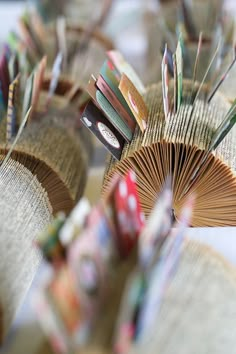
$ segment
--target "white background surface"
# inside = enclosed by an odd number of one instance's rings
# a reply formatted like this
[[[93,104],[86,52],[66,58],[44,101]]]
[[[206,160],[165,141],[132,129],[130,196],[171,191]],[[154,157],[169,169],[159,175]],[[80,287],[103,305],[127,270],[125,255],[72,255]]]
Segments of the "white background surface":
[[[17,19],[22,12],[24,8],[25,3],[23,1],[21,2],[10,1],[6,1],[4,2],[0,2],[0,43],[2,43],[11,29],[16,29],[16,23]]]

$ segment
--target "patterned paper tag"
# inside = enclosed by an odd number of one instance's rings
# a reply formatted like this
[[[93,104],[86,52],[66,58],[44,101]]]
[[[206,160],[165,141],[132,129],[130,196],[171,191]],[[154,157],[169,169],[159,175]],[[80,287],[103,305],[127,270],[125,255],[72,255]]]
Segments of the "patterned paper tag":
[[[144,101],[142,97],[139,93],[138,91],[128,77],[124,74],[122,74],[121,80],[119,86],[119,88],[124,97],[132,112],[142,132],[146,130],[148,118],[148,110]]]

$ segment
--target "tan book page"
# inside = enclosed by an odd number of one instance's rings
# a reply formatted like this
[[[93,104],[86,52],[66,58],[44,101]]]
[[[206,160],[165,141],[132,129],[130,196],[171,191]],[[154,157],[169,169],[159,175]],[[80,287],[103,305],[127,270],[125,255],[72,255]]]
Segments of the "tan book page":
[[[145,100],[149,110],[149,116],[147,128],[143,135],[137,127],[131,144],[127,144],[124,149],[121,160],[136,151],[142,146],[147,146],[157,141],[165,140],[175,142],[179,142],[196,146],[201,149],[206,149],[209,145],[212,136],[214,131],[225,117],[230,105],[220,94],[216,96],[209,105],[202,100],[206,94],[207,87],[204,87],[202,96],[196,103],[194,108],[189,104],[191,96],[192,87],[190,81],[184,80],[184,98],[180,109],[176,114],[172,113],[166,123],[163,110],[161,84],[151,86],[147,93]],[[217,156],[221,156],[229,165],[236,169],[236,164],[234,156],[236,156],[236,146],[232,142],[236,137],[236,130],[234,127],[217,150]],[[170,87],[170,97],[174,96],[173,95],[172,81]],[[232,143],[231,150],[229,150]]]
[[[231,105],[218,93],[210,104],[205,103],[204,98],[207,94],[207,87],[204,85],[200,98],[196,100],[194,108],[190,105],[192,89],[190,81],[184,81],[184,92],[182,105],[176,114],[172,113],[167,121],[165,120],[162,103],[161,84],[151,86],[145,98],[149,111],[149,117],[147,129],[143,135],[138,129],[130,146],[127,144],[123,152],[121,161],[115,163],[111,162],[107,168],[104,180],[104,191],[108,187],[111,176],[117,171],[122,174],[126,173],[128,169],[133,168],[137,175],[137,183],[142,206],[147,216],[150,212],[168,175],[172,176],[174,199],[174,211],[176,219],[187,195],[192,193],[196,193],[196,203],[192,222],[192,226],[219,226],[236,225],[236,181],[234,177],[236,164],[236,131],[235,126],[212,155],[206,153],[215,130],[224,118]],[[173,93],[173,88],[171,84],[169,92]],[[195,90],[199,87],[195,85]]]
[[[65,125],[63,117],[51,116],[45,116],[42,122],[33,122],[28,125],[23,132],[18,142],[15,150],[12,154],[12,157],[21,163],[37,175],[37,177],[49,194],[49,198],[55,213],[62,210],[69,212],[73,206],[75,201],[79,199],[83,192],[85,186],[87,169],[87,156],[84,151],[78,138],[75,134],[70,134],[69,129],[65,130]],[[1,139],[0,149],[3,153],[5,150],[5,140]]]
[[[28,169],[13,160],[9,160],[5,168],[0,169],[0,191],[1,195],[0,202],[1,211],[0,234],[0,250],[1,254],[0,261],[0,304],[3,314],[3,333],[1,333],[1,337],[6,335],[15,316],[17,310],[22,302],[27,291],[30,286],[40,261],[41,257],[38,251],[33,244],[38,234],[52,219],[52,208],[48,199],[47,194],[38,181]]]
[[[158,143],[142,148],[130,157],[125,159],[114,168],[109,174],[105,176],[104,185],[104,192],[108,187],[112,176],[117,172],[123,175],[130,169],[134,169],[137,176],[137,184],[141,205],[146,215],[150,213],[162,188],[167,176],[171,175],[174,196],[173,201],[174,214],[177,219],[182,206],[187,196],[192,193],[196,194],[196,200],[193,213],[192,226],[236,226],[236,215],[235,211],[236,199],[236,182],[231,170],[223,163],[212,155],[205,158],[206,154],[201,150],[196,147],[187,146],[179,143],[168,143],[164,141],[162,143]],[[187,191],[186,189],[195,171],[201,165],[197,178],[194,184]],[[201,163],[205,159],[204,165]]]
[[[148,347],[148,354],[156,354],[157,351],[163,354],[170,354],[180,352],[183,354],[196,353],[210,353],[223,354],[231,351],[231,349],[236,343],[235,328],[234,324],[235,320],[235,312],[236,302],[235,298],[236,290],[236,286],[235,269],[228,264],[225,259],[207,247],[196,242],[190,241],[186,245],[178,266],[178,270],[174,275],[168,287],[159,313],[156,317],[156,321],[149,335],[139,347],[135,345],[129,354],[138,354],[147,352]]]

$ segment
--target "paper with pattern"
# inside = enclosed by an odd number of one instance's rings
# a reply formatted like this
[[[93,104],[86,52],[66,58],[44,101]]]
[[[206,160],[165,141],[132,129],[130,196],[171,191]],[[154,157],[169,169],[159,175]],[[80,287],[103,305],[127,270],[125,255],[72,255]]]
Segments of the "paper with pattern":
[[[144,101],[142,97],[136,88],[130,80],[125,74],[122,74],[122,76],[119,84],[119,88],[124,97],[132,112],[142,132],[146,131],[148,119],[148,110]]]
[[[122,76],[122,74],[124,74],[132,81],[134,85],[137,89],[140,95],[144,95],[146,91],[146,89],[141,80],[130,64],[126,61],[120,52],[116,51],[108,51],[107,54],[109,58],[113,63]]]

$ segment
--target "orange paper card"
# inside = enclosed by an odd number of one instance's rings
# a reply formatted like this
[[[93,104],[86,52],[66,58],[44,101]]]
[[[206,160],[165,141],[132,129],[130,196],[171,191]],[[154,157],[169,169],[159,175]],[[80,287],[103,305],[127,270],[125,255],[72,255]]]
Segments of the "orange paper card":
[[[144,132],[146,128],[147,124],[148,116],[148,110],[142,97],[139,93],[138,91],[128,77],[124,74],[123,73],[120,81],[119,88],[126,101],[130,108],[142,132]]]

